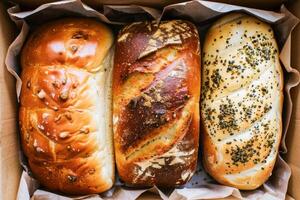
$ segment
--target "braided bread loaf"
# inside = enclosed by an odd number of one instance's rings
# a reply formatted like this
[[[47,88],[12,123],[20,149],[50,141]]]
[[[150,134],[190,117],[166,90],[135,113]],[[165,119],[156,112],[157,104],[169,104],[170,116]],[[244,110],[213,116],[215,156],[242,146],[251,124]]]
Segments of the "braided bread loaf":
[[[203,153],[204,167],[218,182],[238,188],[248,190],[257,188],[265,182],[271,174],[278,152],[282,128],[282,121],[281,117],[283,98],[283,75],[279,60],[279,54],[274,34],[270,26],[253,17],[242,14],[233,13],[226,16],[217,21],[210,29],[207,34],[203,50],[203,69],[201,103],[201,116],[204,127],[203,142]]]
[[[108,71],[111,67],[113,38],[112,32],[105,25],[89,19],[70,18],[51,22],[44,25],[31,34],[22,51],[21,56],[22,73],[21,78],[23,83],[20,98],[20,111],[19,115],[23,150],[28,159],[29,165],[34,176],[40,183],[49,189],[70,194],[82,194],[97,193],[107,190],[114,184],[114,167],[112,143],[112,134],[110,118],[111,108],[109,101],[110,91],[107,79]]]
[[[159,24],[152,22],[139,22],[128,25],[119,33],[116,49],[113,77],[113,126],[117,168],[121,178],[127,185],[138,186],[150,186],[154,185],[168,187],[184,184],[191,178],[196,168],[198,148],[199,130],[200,67],[199,42],[197,30],[194,25],[189,22],[178,20],[163,21]]]

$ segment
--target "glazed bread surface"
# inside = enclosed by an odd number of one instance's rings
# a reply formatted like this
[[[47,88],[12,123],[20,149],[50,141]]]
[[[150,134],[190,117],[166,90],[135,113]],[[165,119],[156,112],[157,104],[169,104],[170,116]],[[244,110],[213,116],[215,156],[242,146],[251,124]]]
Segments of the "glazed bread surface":
[[[158,24],[154,22],[137,22],[128,25],[120,31],[117,41],[113,77],[113,119],[114,141],[117,169],[122,180],[129,186],[153,186],[172,187],[184,184],[191,178],[196,168],[197,162],[199,129],[200,69],[199,40],[196,27],[189,22],[180,20],[163,21]]]
[[[23,150],[28,159],[29,165],[34,177],[49,190],[72,194],[82,194],[99,193],[109,189],[114,184],[114,167],[111,122],[110,86],[109,73],[112,69],[113,41],[112,32],[103,24],[90,19],[74,18],[67,18],[50,22],[39,27],[31,34],[21,52],[21,62],[22,70],[21,77],[23,85],[21,89],[19,119],[21,131],[21,138]]]
[[[213,24],[206,36],[203,51],[203,63],[201,105],[201,117],[204,130],[203,139],[203,159],[204,167],[212,177],[222,184],[245,190],[255,189],[263,184],[270,176],[276,160],[281,137],[282,128],[283,76],[279,60],[279,54],[273,30],[269,25],[253,17],[243,14],[234,13],[223,17]]]

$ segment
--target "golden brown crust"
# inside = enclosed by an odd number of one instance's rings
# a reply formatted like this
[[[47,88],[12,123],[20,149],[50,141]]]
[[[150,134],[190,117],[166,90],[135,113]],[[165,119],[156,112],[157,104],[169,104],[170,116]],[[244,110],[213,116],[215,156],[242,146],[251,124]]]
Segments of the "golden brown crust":
[[[201,102],[201,117],[204,130],[203,141],[203,161],[205,169],[219,182],[223,184],[246,190],[255,189],[264,183],[270,176],[276,160],[281,136],[282,125],[281,116],[283,100],[283,79],[282,70],[280,66],[278,49],[271,27],[255,18],[242,14],[233,13],[226,16],[217,21],[210,29],[207,34],[203,50],[203,68]]]
[[[23,52],[29,52],[22,55],[21,60],[21,65],[29,67],[63,65],[86,69],[89,72],[98,71],[112,44],[113,40],[111,31],[104,25],[86,18],[66,18],[68,19],[56,20],[55,22],[44,25],[33,32],[27,44],[24,48]]]
[[[23,83],[20,98],[20,110],[19,115],[23,150],[28,159],[29,165],[35,178],[48,189],[70,194],[80,194],[99,193],[108,189],[113,185],[114,177],[114,169],[111,131],[105,128],[107,123],[102,116],[105,110],[102,97],[104,89],[103,77],[107,68],[111,67],[111,49],[113,42],[112,33],[107,27],[100,23],[90,19],[69,18],[51,22],[44,25],[31,34],[22,51],[21,56],[22,73],[21,78]]]
[[[113,78],[113,116],[114,138],[117,167],[121,178],[127,185],[140,186],[149,186],[156,185],[166,187],[170,187],[184,184],[190,179],[196,168],[199,136],[199,104],[200,82],[200,71],[199,40],[197,30],[191,23],[180,20],[162,21],[159,25],[154,22],[139,22],[128,25],[119,33],[116,49]]]

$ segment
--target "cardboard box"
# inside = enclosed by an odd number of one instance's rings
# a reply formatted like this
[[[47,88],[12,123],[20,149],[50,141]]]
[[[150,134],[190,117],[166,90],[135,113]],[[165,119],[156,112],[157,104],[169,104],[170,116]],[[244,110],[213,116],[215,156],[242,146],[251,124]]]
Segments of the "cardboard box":
[[[135,4],[147,6],[158,7],[162,7],[169,4],[172,4],[187,1],[185,0],[171,0],[173,1],[165,0],[128,0],[124,1],[120,0],[98,0],[100,1],[92,0],[83,0],[85,3],[95,8],[100,7],[104,4],[116,5],[125,4]],[[288,0],[259,0],[261,1],[253,0],[213,0],[216,2],[221,2],[233,4],[250,7],[268,9],[274,9],[278,8],[281,4],[287,1]],[[14,2],[16,2],[22,6],[25,7],[30,8],[35,7],[39,5],[41,5],[47,2],[53,2],[57,0],[38,0],[40,1],[32,0],[14,0]]]
[[[299,86],[292,91],[292,96],[294,104],[293,111],[289,128],[287,135],[286,141],[288,149],[288,153],[283,157],[287,162],[291,168],[292,171],[292,175],[290,179],[288,190],[289,195],[296,199],[300,199],[300,160],[299,158],[300,152],[300,97]],[[292,36],[292,54],[291,65],[295,67],[299,72],[300,68],[300,59],[299,55],[300,49],[300,26],[298,25],[294,30]],[[288,9],[292,12],[299,18],[300,16],[300,0],[291,2],[287,4]]]
[[[15,199],[16,194],[18,189],[19,179],[21,172],[21,168],[19,163],[18,152],[19,145],[17,127],[17,103],[15,93],[15,80],[8,72],[4,64],[5,57],[7,49],[9,45],[15,37],[15,33],[16,29],[6,13],[6,9],[3,3],[1,1],[0,6],[0,63],[1,67],[0,72],[0,130],[0,199]]]
[[[4,63],[6,52],[9,45],[16,35],[17,31],[13,23],[9,18],[6,12],[7,4],[1,1],[0,6],[0,63],[1,67],[0,76],[0,199],[16,199],[16,195],[18,187],[21,170],[18,158],[19,147],[17,117],[17,105],[15,91],[15,80],[7,71]],[[292,175],[289,186],[287,199],[300,199],[300,191],[299,187],[300,183],[300,160],[298,156],[300,153],[300,145],[298,144],[300,140],[300,114],[300,98],[299,87],[292,90],[292,96],[294,104],[294,109],[286,141],[288,149],[288,153],[284,157],[292,169]],[[282,2],[281,0],[262,0],[258,3],[253,0],[242,1],[236,0],[229,0],[226,2],[253,7],[277,10]],[[292,66],[300,70],[300,59],[299,55],[300,49],[300,26],[298,26],[292,34]],[[96,7],[100,7],[104,3],[116,4],[133,3],[139,3],[139,1],[120,1],[116,0],[110,1],[101,1],[88,0],[87,3]],[[300,17],[300,0],[296,1],[284,2],[290,11],[292,11],[296,16]],[[48,0],[39,1],[29,0],[31,1],[17,0],[24,6],[30,8],[42,3],[51,2]],[[150,5],[158,7],[175,2],[154,0],[152,1],[140,1],[144,5]],[[160,199],[149,193],[142,196],[143,199]]]

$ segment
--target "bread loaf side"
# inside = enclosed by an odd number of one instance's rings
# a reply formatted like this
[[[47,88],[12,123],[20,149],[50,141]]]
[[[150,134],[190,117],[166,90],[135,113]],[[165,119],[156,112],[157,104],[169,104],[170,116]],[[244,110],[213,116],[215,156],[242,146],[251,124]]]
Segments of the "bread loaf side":
[[[34,177],[44,186],[49,189],[69,194],[86,194],[103,192],[111,187],[114,182],[114,167],[111,123],[110,82],[108,73],[112,70],[113,40],[113,34],[105,25],[91,19],[69,18],[50,22],[39,27],[31,34],[22,51],[21,58],[22,74],[21,72],[22,86],[20,100],[20,110],[19,114],[22,146],[25,154],[28,158],[29,165]]]

